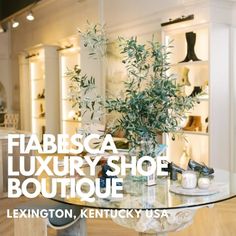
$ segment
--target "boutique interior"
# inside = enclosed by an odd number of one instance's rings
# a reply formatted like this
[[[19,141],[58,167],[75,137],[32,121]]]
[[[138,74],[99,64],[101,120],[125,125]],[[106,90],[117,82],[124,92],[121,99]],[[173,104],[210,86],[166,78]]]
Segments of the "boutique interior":
[[[188,235],[195,236],[218,235],[231,236],[236,235],[235,221],[236,217],[236,122],[236,72],[234,67],[236,60],[236,0],[82,0],[12,0],[0,2],[0,146],[0,235],[7,236],[49,236],[60,235],[101,236],[107,233],[114,236],[157,235],[183,236]],[[109,199],[106,203],[97,200],[97,205],[82,204],[79,200],[63,200],[56,198],[50,200],[65,207],[70,206],[76,211],[78,207],[105,209],[166,209],[173,218],[173,222],[146,218],[126,221],[116,218],[89,219],[56,223],[51,218],[47,221],[40,219],[14,220],[6,217],[6,209],[14,209],[23,204],[36,208],[55,204],[38,200],[30,205],[31,200],[23,196],[16,199],[7,198],[8,185],[7,178],[7,135],[15,133],[28,135],[35,134],[42,146],[44,142],[43,134],[63,134],[71,136],[75,134],[94,133],[101,134],[108,133],[112,135],[119,150],[132,148],[147,155],[156,152],[153,137],[165,147],[170,181],[180,181],[194,176],[187,169],[198,171],[203,175],[202,179],[198,178],[198,187],[212,181],[212,174],[215,170],[214,181],[229,184],[230,191],[224,196],[217,193],[216,188],[209,188],[199,197],[196,188],[187,194],[176,188],[172,188],[172,193],[163,194],[169,187],[159,186],[154,200],[146,200],[145,191],[150,192],[145,183],[136,179],[130,189],[145,187],[142,193],[130,194],[125,200],[118,203]],[[107,166],[102,160],[101,176]],[[69,147],[73,147],[73,143],[69,142]]]

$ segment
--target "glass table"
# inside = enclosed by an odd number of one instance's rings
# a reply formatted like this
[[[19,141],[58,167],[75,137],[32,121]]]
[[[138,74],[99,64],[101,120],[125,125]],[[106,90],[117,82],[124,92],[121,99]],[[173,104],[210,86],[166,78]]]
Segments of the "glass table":
[[[62,198],[59,193],[53,200],[54,200],[64,203],[76,205],[82,208],[108,209],[111,213],[111,219],[116,223],[124,227],[133,229],[141,235],[165,235],[169,232],[178,231],[186,227],[192,223],[195,214],[197,210],[203,207],[213,207],[215,203],[228,200],[232,198],[236,197],[236,186],[230,186],[230,172],[219,170],[215,170],[214,178],[212,181],[212,185],[217,191],[213,194],[196,196],[182,195],[171,192],[171,189],[180,185],[179,181],[170,181],[169,178],[158,178],[155,186],[147,186],[142,182],[134,182],[131,176],[127,176],[124,180],[123,185],[123,198],[117,199],[110,198],[102,199],[98,198],[93,202],[88,202],[82,201],[79,197],[73,198]],[[126,218],[120,217],[117,211],[122,211],[127,210],[132,212],[132,217]],[[99,166],[97,172],[100,169]]]

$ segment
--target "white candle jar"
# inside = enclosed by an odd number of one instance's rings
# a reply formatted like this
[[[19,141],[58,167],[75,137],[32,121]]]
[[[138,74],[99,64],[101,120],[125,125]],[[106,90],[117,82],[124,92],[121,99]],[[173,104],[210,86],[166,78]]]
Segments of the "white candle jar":
[[[210,179],[207,177],[200,177],[198,180],[198,187],[201,189],[208,189],[210,186]]]
[[[193,171],[184,171],[182,174],[182,183],[181,183],[183,188],[188,189],[192,189],[196,188],[197,184],[197,176],[195,172]]]

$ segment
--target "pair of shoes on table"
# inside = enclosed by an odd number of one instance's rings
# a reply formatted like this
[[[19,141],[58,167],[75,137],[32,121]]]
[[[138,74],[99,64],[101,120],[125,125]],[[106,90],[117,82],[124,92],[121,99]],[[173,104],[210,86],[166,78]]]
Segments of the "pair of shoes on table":
[[[201,164],[191,159],[190,159],[188,163],[188,169],[191,170],[198,172],[199,172],[200,175],[209,176],[213,174],[214,173],[214,169],[209,167],[204,164]],[[182,174],[185,170],[182,168],[178,166],[172,162],[168,163],[168,168],[163,168],[163,171],[165,171],[169,172],[171,181],[172,180],[177,180],[177,175],[178,173]]]

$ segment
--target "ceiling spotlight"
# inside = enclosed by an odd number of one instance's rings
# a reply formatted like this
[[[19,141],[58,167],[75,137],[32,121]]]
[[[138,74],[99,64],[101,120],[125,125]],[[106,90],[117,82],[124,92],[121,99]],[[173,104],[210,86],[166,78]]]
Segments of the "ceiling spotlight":
[[[17,28],[19,26],[19,22],[13,19],[12,22],[12,28]]]
[[[4,28],[0,25],[0,33],[1,33],[5,32]]]
[[[32,11],[28,13],[26,17],[27,20],[32,21],[35,19],[32,13]]]

